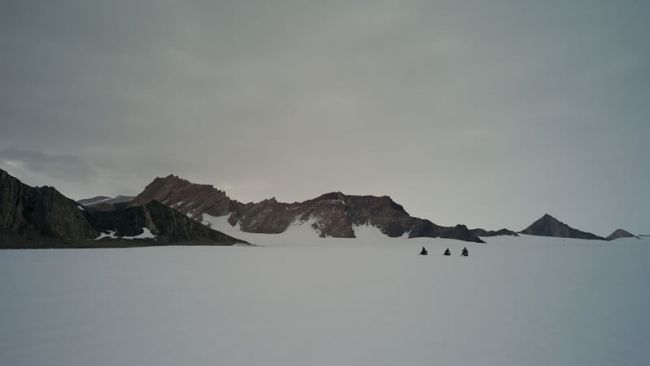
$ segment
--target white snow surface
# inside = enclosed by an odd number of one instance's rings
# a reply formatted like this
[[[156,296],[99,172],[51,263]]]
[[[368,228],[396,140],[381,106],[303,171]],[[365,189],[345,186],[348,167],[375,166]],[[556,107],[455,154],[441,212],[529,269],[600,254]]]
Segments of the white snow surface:
[[[310,234],[307,245],[287,240],[310,226],[296,226],[286,235],[249,235],[242,238],[265,246],[250,247],[157,247],[120,249],[0,250],[0,365],[345,365],[650,365],[650,291],[647,283],[650,276],[650,239],[625,239],[609,242],[533,237],[529,236],[487,238],[487,245],[440,239],[389,239],[370,226],[360,230],[360,239],[322,239]],[[468,259],[458,256],[464,245],[470,252]],[[429,249],[429,256],[417,256],[422,245]],[[440,255],[449,246],[452,257]]]

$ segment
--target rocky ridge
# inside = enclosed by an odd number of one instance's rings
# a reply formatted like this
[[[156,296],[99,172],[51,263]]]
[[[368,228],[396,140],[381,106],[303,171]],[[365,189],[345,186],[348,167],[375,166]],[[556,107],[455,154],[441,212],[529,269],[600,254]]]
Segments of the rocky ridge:
[[[355,238],[354,227],[358,225],[371,225],[377,227],[384,234],[391,237],[407,235],[411,238],[424,237],[432,237],[449,238],[482,243],[480,238],[463,225],[448,227],[439,226],[427,220],[410,216],[403,208],[389,197],[346,195],[340,192],[331,192],[306,201],[290,203],[280,202],[273,198],[254,203],[242,203],[227,196],[225,192],[206,184],[195,184],[173,175],[156,178],[129,205],[141,205],[155,199],[178,210],[195,219],[200,220],[204,214],[215,216],[228,216],[228,222],[233,226],[238,225],[244,232],[261,233],[282,233],[293,223],[311,221],[315,231],[322,237]]]

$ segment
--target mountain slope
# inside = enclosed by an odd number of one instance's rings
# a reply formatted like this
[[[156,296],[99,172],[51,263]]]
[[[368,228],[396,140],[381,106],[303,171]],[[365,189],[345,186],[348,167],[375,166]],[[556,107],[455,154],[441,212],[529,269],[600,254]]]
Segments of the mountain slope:
[[[209,228],[201,224],[181,213],[157,201],[152,201],[145,205],[132,207],[120,210],[101,212],[97,212],[90,216],[90,221],[101,233],[111,233],[117,237],[138,237],[145,233],[145,229],[154,235],[156,243],[175,244],[189,244],[218,243],[222,245],[231,245],[245,242]]]
[[[555,237],[572,238],[596,240],[604,240],[606,239],[588,232],[584,232],[573,228],[548,214],[545,214],[544,216],[536,221],[528,227],[520,232],[529,235]]]
[[[340,192],[328,193],[307,201],[291,203],[280,202],[273,198],[254,203],[242,203],[232,199],[224,192],[209,185],[195,184],[173,175],[162,178],[156,178],[131,202],[132,206],[145,204],[153,200],[157,200],[176,209],[200,221],[204,215],[217,216],[229,216],[228,221],[233,226],[238,225],[244,232],[259,233],[284,233],[290,225],[311,220],[313,229],[322,237],[355,238],[354,226],[369,224],[378,228],[386,235],[392,237],[407,235],[412,238],[419,237],[435,237],[450,238],[475,242],[484,242],[465,226],[446,227],[438,226],[430,221],[410,216],[403,207],[388,197],[346,195]]]

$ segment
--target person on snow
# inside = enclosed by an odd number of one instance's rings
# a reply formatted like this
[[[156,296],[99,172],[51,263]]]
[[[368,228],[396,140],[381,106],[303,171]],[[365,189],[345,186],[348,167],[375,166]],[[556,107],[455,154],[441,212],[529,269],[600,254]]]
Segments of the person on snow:
[[[448,247],[444,252],[443,255],[445,256],[449,256],[451,255],[450,250]]]
[[[462,251],[461,256],[463,256],[467,257],[469,255],[468,251],[466,247],[464,247]]]
[[[423,246],[422,249],[420,253],[418,254],[423,255],[428,255],[428,252]]]

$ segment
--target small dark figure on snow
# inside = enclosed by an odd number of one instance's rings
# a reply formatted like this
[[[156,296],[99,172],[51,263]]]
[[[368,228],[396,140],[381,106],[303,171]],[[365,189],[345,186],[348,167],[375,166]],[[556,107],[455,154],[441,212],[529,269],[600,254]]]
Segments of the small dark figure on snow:
[[[467,257],[469,255],[468,251],[466,247],[464,247],[462,251],[461,256],[463,256]]]
[[[444,252],[443,255],[445,256],[449,256],[451,255],[450,250],[448,247]]]
[[[418,254],[423,255],[428,255],[428,252],[423,246],[422,249],[420,253]]]

